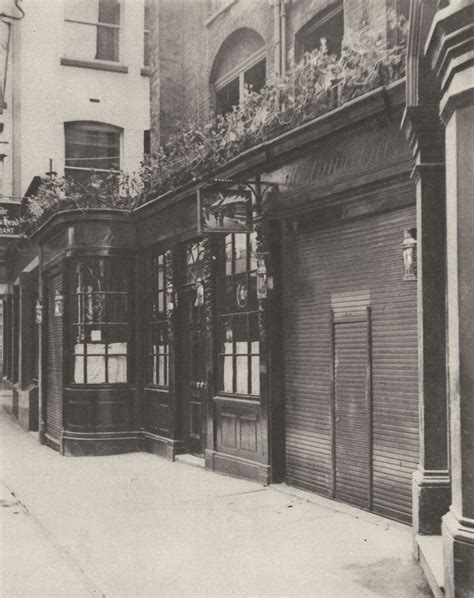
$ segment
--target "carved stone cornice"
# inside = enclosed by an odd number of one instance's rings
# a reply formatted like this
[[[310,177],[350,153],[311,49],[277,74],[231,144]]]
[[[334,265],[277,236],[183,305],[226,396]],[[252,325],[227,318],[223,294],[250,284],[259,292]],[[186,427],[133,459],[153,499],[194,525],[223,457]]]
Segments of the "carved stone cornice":
[[[425,163],[433,162],[438,163],[444,162],[444,129],[440,121],[438,104],[408,105],[405,110],[402,122],[402,126],[414,155],[418,161]]]
[[[441,117],[443,122],[447,122],[453,110],[462,105],[470,104],[473,100],[474,76],[460,77],[461,73],[470,69],[474,74],[474,0],[458,0],[438,12],[435,17],[425,46],[425,54],[430,61],[432,70],[437,76],[443,96],[441,103]],[[454,85],[455,77],[459,80],[460,84]]]

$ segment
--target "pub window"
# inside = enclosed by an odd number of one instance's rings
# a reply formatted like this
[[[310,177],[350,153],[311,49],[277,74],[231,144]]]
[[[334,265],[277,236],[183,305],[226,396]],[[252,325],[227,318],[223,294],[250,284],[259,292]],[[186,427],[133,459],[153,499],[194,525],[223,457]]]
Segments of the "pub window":
[[[65,123],[65,174],[68,179],[78,183],[86,183],[90,177],[90,171],[94,170],[96,176],[105,178],[112,174],[118,174],[120,166],[121,129],[108,124],[85,121]]]
[[[149,385],[169,386],[169,353],[167,307],[167,288],[168,284],[167,271],[168,264],[166,254],[162,253],[151,257],[149,264],[149,281],[147,301],[148,355],[147,381]]]
[[[124,260],[117,261],[110,258],[87,258],[75,262],[72,269],[70,286],[71,290],[71,331],[73,363],[72,368],[72,382],[76,384],[120,384],[129,382],[128,362],[130,339],[129,321],[130,311],[129,290],[130,268]]]
[[[310,52],[321,47],[321,40],[325,40],[329,54],[339,55],[341,50],[342,41],[344,34],[344,19],[342,2],[337,2],[318,14],[314,17],[298,31],[295,37],[295,57],[297,62],[300,61],[305,53]]]
[[[120,25],[120,4],[118,0],[67,0],[65,7],[65,52],[68,57],[85,60],[99,60],[119,62]]]
[[[216,113],[222,115],[232,111],[234,106],[238,105],[246,89],[257,92],[259,92],[265,84],[266,76],[266,61],[264,59],[243,70],[232,79],[224,84],[217,82],[215,83],[216,95]]]
[[[219,257],[218,287],[219,291],[218,310],[218,348],[219,370],[219,388],[220,392],[254,395],[260,395],[260,351],[258,317],[258,308],[256,288],[256,234],[235,233],[226,235]]]

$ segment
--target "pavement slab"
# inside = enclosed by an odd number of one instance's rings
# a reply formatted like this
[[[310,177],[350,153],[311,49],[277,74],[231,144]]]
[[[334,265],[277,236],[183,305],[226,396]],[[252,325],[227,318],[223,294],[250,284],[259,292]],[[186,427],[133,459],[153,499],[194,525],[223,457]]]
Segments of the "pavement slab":
[[[410,598],[431,596],[418,565],[412,558],[412,538],[410,527],[283,485],[264,487],[252,482],[222,476],[182,462],[172,463],[155,456],[142,453],[102,457],[64,457],[37,442],[5,414],[0,414],[1,477],[7,498],[13,505],[2,509],[2,597],[95,596],[117,597],[218,596],[301,596],[331,598]]]

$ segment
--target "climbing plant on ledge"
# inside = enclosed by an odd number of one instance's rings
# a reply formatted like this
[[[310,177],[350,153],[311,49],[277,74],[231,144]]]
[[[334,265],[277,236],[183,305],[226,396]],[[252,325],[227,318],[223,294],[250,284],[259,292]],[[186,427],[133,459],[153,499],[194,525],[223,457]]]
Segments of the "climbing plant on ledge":
[[[46,179],[35,198],[31,198],[25,220],[29,230],[36,228],[49,214],[66,209],[84,209],[105,207],[129,210],[185,183],[193,178],[208,174],[245,150],[277,136],[340,106],[353,99],[377,88],[385,86],[404,76],[406,56],[406,21],[391,14],[388,21],[389,27],[400,41],[396,46],[388,43],[386,38],[369,30],[348,33],[343,41],[340,56],[330,55],[324,39],[320,48],[306,54],[300,62],[291,65],[285,75],[271,78],[258,93],[248,88],[238,106],[225,116],[217,116],[203,127],[190,123],[182,127],[154,154],[143,162],[139,171],[131,175],[122,173],[101,179],[93,171],[87,184],[79,186],[57,177]]]

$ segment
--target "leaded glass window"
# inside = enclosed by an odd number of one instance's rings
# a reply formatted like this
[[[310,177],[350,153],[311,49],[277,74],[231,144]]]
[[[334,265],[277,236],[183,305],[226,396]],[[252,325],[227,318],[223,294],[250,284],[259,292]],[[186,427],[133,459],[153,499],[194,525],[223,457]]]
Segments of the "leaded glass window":
[[[218,283],[218,347],[219,369],[219,390],[223,392],[251,395],[260,395],[260,348],[258,318],[258,308],[256,288],[256,271],[257,267],[256,250],[256,234],[226,234],[220,253]]]

